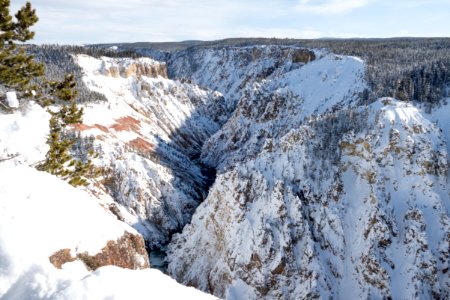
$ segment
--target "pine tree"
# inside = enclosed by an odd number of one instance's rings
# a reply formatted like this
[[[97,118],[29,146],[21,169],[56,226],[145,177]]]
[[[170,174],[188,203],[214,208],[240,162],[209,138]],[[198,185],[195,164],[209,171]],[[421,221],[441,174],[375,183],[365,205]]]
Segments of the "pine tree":
[[[36,13],[29,2],[16,13],[14,20],[9,11],[10,4],[10,0],[0,0],[0,84],[7,88],[25,92],[25,95],[31,95],[32,86],[30,84],[34,78],[44,76],[44,66],[34,60],[33,56],[27,54],[24,47],[17,48],[16,43],[30,41],[34,36],[34,32],[29,29],[38,21]]]
[[[9,11],[10,0],[0,0],[0,84],[6,88],[24,92],[25,96],[31,96],[31,89],[36,89],[37,93],[36,98],[37,102],[43,106],[51,104],[61,104],[60,109],[56,112],[49,110],[52,116],[49,123],[50,131],[47,141],[49,148],[45,161],[36,168],[60,177],[75,186],[87,185],[87,178],[99,176],[99,170],[94,167],[91,160],[95,153],[91,150],[86,160],[75,159],[70,152],[72,146],[76,143],[77,139],[69,136],[66,131],[67,125],[82,122],[83,109],[78,107],[76,100],[77,96],[75,79],[73,75],[67,75],[62,82],[42,80],[39,88],[30,86],[34,79],[44,76],[44,65],[34,61],[34,57],[27,54],[24,47],[17,48],[15,42],[25,42],[34,38],[34,33],[29,29],[39,20],[29,2],[17,12],[14,20]]]
[[[74,158],[70,153],[71,148],[77,141],[77,137],[72,137],[65,132],[67,125],[74,124],[82,122],[83,109],[78,107],[76,100],[77,94],[75,88],[76,84],[73,75],[67,75],[62,82],[51,82],[50,85],[52,94],[55,99],[51,99],[53,103],[60,101],[70,102],[69,105],[63,104],[57,112],[51,112],[52,116],[50,120],[50,133],[48,137],[47,142],[50,148],[43,163],[37,167],[39,170],[43,170],[60,177],[74,186],[84,186],[88,183],[87,179],[100,176],[100,170],[93,165],[91,160],[95,153],[91,148],[86,159],[84,160]]]
[[[53,96],[57,99],[61,100],[65,102],[70,102],[70,105],[65,104],[61,107],[59,112],[59,116],[65,124],[74,124],[82,122],[83,109],[78,107],[76,100],[78,92],[75,90],[76,84],[73,74],[66,76],[62,82],[51,82]]]
[[[69,152],[70,148],[75,142],[74,140],[70,139],[64,139],[62,133],[65,125],[61,122],[56,113],[54,113],[51,118],[49,123],[50,125],[50,133],[47,140],[47,143],[50,147],[49,151],[47,152],[45,162],[38,166],[38,170],[46,171],[61,178],[65,180],[69,179],[70,172],[68,168],[69,167],[73,166],[74,162]]]

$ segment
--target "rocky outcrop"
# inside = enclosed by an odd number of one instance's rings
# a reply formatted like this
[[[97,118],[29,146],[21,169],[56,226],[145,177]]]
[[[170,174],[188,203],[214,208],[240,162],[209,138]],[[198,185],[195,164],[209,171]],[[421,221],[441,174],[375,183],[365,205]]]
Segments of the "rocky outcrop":
[[[314,52],[310,50],[306,49],[302,49],[297,51],[292,54],[292,61],[295,63],[308,63],[316,59],[316,56]]]
[[[134,60],[128,59],[121,59],[103,58],[102,65],[100,71],[101,75],[117,78],[121,77],[125,78],[141,76],[144,76],[152,78],[156,78],[160,76],[167,79],[167,68],[165,63],[152,60],[148,58],[139,58]]]
[[[76,258],[71,256],[71,249],[65,248],[66,249],[62,249],[56,252],[49,257],[49,261],[58,269],[61,269],[63,264],[67,263],[68,262],[72,262],[76,260]]]
[[[99,253],[92,255],[87,252],[78,253],[73,257],[70,249],[63,249],[56,252],[48,258],[50,261],[56,268],[61,269],[62,265],[67,262],[72,262],[76,260],[82,261],[87,268],[94,271],[98,268],[103,266],[112,265],[129,269],[144,269],[150,267],[148,257],[143,238],[139,235],[125,232],[123,236],[114,241],[108,241],[104,248]]]

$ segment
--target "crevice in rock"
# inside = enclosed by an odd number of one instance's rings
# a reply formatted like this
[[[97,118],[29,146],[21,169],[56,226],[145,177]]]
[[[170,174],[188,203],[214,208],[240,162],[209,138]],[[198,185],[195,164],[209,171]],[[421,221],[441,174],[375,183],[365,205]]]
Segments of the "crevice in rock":
[[[159,246],[151,246],[146,242],[146,247],[151,267],[159,270],[166,274],[167,274],[167,270],[168,264],[166,260],[167,254],[166,252],[168,244],[171,242],[173,235],[179,233],[183,230],[184,226],[177,230],[170,233],[168,240],[168,242],[163,244]],[[197,153],[190,158],[200,167],[201,174],[204,178],[203,183],[200,187],[203,195],[201,200],[199,204],[204,201],[207,197],[209,193],[210,187],[214,184],[216,177],[216,169],[209,166],[201,162],[200,157],[200,153]],[[189,224],[190,220],[185,224],[185,225]]]
[[[222,98],[220,102],[215,104],[207,103],[201,104],[196,111],[192,113],[192,117],[187,119],[184,124],[175,130],[170,137],[170,142],[160,140],[153,153],[159,157],[159,163],[170,168],[174,175],[173,186],[176,187],[178,179],[191,184],[192,190],[187,196],[191,197],[196,203],[195,207],[190,207],[189,220],[177,223],[181,224],[176,229],[169,232],[167,242],[160,244],[154,244],[146,243],[146,247],[149,255],[150,265],[167,274],[167,268],[166,255],[167,245],[171,242],[173,235],[181,232],[185,225],[189,224],[194,213],[198,206],[207,198],[210,189],[216,179],[216,168],[209,166],[202,161],[201,154],[203,146],[213,134],[217,132],[223,124],[218,124],[217,128],[213,131],[209,128],[199,128],[194,119],[200,115],[210,119],[217,123],[217,115],[221,110],[216,108],[225,104],[226,100]],[[183,155],[190,163],[199,169],[199,173],[196,173],[179,164],[173,159],[173,155]],[[211,111],[211,106],[215,106]]]

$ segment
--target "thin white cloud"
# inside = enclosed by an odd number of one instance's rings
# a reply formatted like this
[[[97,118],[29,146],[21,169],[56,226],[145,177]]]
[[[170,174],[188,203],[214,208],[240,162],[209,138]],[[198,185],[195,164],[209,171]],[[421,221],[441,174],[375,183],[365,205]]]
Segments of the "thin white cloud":
[[[296,11],[303,13],[324,14],[338,14],[351,11],[368,5],[372,1],[368,0],[300,0],[299,4],[296,7]]]

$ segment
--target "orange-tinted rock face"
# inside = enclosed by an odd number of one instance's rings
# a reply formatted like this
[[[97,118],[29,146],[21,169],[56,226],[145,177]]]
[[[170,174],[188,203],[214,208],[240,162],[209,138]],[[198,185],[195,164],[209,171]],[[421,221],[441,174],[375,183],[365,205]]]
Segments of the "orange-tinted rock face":
[[[155,147],[155,145],[139,137],[129,142],[128,145],[133,149],[139,153],[149,153],[153,151]]]
[[[108,63],[104,63],[103,67],[101,70],[101,75],[117,78],[121,77],[128,78],[134,76],[144,76],[152,78],[156,78],[159,76],[166,78],[168,78],[167,71],[167,67],[165,63],[138,59],[132,62],[128,61],[125,59],[121,60],[119,59],[117,60],[113,60]]]
[[[51,256],[49,258],[50,261],[56,268],[61,269],[62,265],[67,262],[72,262],[77,259],[71,256],[70,249],[62,249],[56,252]]]
[[[103,249],[98,253],[94,255],[90,255],[86,252],[81,253],[77,253],[76,257],[72,257],[69,249],[63,249],[56,252],[49,257],[50,262],[57,268],[60,269],[63,264],[67,262],[72,262],[76,260],[81,260],[89,270],[95,270],[100,267],[110,265],[131,269],[144,269],[150,267],[148,256],[143,238],[139,235],[126,232],[122,237],[115,241],[109,241]]]
[[[115,120],[118,122],[110,127],[114,129],[117,131],[135,131],[135,132],[139,131],[140,127],[140,121],[130,116],[125,116]]]
[[[120,77],[119,76],[119,68],[116,66],[111,66],[110,68],[106,69],[105,68],[105,72],[104,70],[106,76],[110,76],[116,78]]]
[[[89,125],[84,124],[80,123],[75,123],[77,124],[71,124],[70,126],[75,130],[79,131],[83,131],[93,129],[98,129],[106,133],[110,132],[109,131],[108,128],[104,126],[99,124]]]
[[[133,76],[144,76],[154,78],[161,76],[165,78],[167,78],[167,68],[165,64],[164,63],[152,65],[150,65],[143,63],[134,63],[120,70],[121,71],[120,75],[126,78]]]

